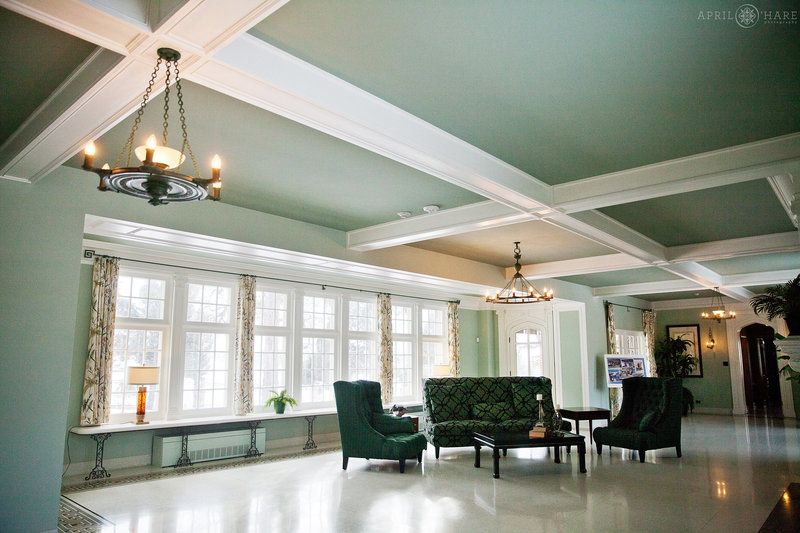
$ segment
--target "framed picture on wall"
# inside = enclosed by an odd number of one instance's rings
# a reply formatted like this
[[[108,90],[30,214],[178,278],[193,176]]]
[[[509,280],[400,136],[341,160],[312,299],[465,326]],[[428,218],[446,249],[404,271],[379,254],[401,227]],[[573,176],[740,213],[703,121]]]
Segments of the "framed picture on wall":
[[[693,324],[691,325],[675,325],[667,326],[667,335],[672,338],[676,338],[680,337],[693,343],[687,347],[687,353],[693,356],[697,359],[697,364],[691,374],[685,377],[691,377],[702,378],[703,374],[702,357],[700,343],[699,324]]]
[[[606,373],[608,388],[620,388],[622,385],[622,380],[631,377],[647,377],[645,362],[644,356],[631,356],[615,354],[606,354],[605,356],[607,371]]]

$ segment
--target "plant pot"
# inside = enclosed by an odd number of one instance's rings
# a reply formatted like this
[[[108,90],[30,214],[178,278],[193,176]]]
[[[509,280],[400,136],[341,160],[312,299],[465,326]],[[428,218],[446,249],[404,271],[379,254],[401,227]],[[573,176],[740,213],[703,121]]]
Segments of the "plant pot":
[[[793,336],[800,335],[800,314],[791,314],[784,317],[787,327],[789,336]]]
[[[275,401],[273,405],[274,405],[274,410],[276,414],[283,414],[285,410],[286,404],[282,402]]]

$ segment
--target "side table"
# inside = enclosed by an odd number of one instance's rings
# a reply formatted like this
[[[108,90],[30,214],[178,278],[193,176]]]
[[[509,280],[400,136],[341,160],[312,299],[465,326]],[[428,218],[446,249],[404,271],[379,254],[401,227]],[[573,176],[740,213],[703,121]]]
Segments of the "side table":
[[[605,419],[609,424],[611,420],[611,413],[609,409],[594,407],[569,407],[557,409],[563,418],[570,419],[575,421],[575,433],[579,433],[579,422],[582,420],[589,420],[590,437],[589,442],[593,443],[593,436],[592,421]]]

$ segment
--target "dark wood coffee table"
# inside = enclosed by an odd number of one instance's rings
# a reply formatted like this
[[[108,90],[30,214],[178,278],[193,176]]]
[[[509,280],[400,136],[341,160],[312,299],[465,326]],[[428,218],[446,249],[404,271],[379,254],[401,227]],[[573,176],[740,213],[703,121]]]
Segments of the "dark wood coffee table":
[[[510,448],[523,448],[552,447],[554,451],[554,463],[560,463],[560,446],[578,445],[580,473],[586,473],[585,460],[586,449],[584,436],[562,431],[556,431],[553,435],[542,438],[530,438],[527,431],[522,432],[497,432],[491,435],[476,432],[473,434],[475,451],[475,467],[480,468],[480,448],[485,445],[492,450],[493,464],[493,478],[499,478],[499,459],[501,450],[505,451]]]

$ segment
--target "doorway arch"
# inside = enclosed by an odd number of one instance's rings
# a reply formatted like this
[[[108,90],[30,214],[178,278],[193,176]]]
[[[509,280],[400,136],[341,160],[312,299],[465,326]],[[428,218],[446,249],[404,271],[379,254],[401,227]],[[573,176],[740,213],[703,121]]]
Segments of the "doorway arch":
[[[779,324],[775,321],[770,322],[754,314],[749,306],[739,306],[735,308],[737,313],[736,318],[726,321],[729,363],[731,382],[732,404],[733,402],[732,415],[746,415],[747,411],[744,387],[744,369],[742,349],[739,340],[742,328],[752,324],[759,324],[772,327],[775,332],[785,335],[788,333],[783,323]],[[781,397],[783,417],[794,418],[795,414],[791,384],[784,379],[779,379]]]

